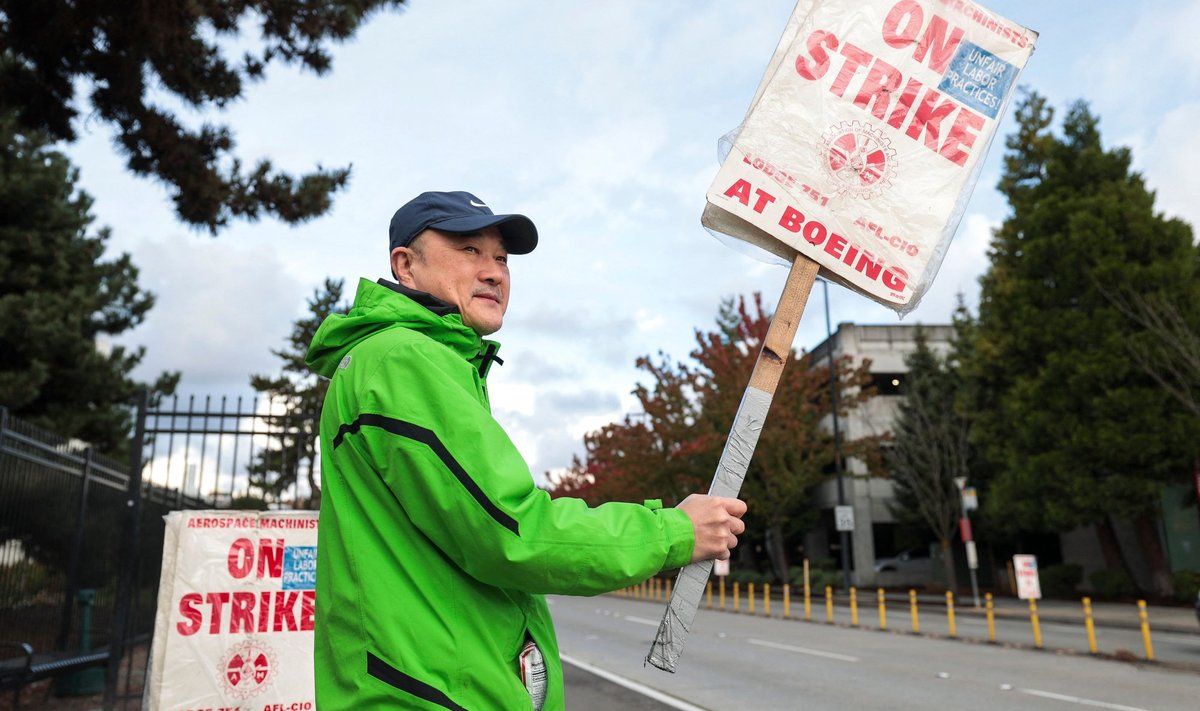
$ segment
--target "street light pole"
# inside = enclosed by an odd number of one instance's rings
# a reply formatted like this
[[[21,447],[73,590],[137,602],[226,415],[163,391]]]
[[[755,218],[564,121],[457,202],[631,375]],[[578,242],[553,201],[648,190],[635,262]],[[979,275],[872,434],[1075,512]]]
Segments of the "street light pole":
[[[833,354],[833,346],[828,283],[824,278],[818,279],[824,290],[825,316],[827,331],[827,352],[830,376],[831,409],[835,459],[835,467],[837,486],[838,506],[842,507],[846,505],[839,426],[839,406],[836,369]],[[849,564],[849,533],[844,530],[839,530],[841,566],[846,590],[852,588]]]
[[[966,477],[955,477],[955,483],[959,492],[961,516],[960,523],[960,533],[964,543],[966,556],[969,572],[974,604],[976,608],[980,608],[980,600],[976,572],[977,564],[977,554],[966,501]],[[954,583],[950,582],[953,589]]]

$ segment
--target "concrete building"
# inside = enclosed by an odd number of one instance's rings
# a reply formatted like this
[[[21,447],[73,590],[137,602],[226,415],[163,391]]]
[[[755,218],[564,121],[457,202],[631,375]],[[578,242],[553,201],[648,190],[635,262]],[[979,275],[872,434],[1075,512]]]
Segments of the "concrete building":
[[[867,359],[878,395],[838,420],[842,441],[890,432],[896,416],[906,374],[905,357],[915,350],[916,325],[861,325],[841,322],[831,338],[819,343],[812,351],[814,366],[827,366],[831,349],[834,360],[849,355],[856,366]],[[868,476],[864,463],[851,459],[846,462],[842,479],[845,503],[853,508],[854,530],[849,536],[853,585],[868,586],[877,584],[874,569],[876,558],[897,553],[895,542],[896,521],[888,505],[894,497],[891,480]],[[837,480],[830,480],[817,490],[817,501],[822,511],[822,525],[806,537],[805,554],[811,559],[826,557],[840,562],[840,536],[835,527],[834,510],[839,501]],[[943,354],[949,350],[953,334],[952,325],[922,325],[927,343],[936,353]],[[826,426],[832,429],[832,418],[826,418]],[[906,581],[896,579],[884,582],[897,583]]]

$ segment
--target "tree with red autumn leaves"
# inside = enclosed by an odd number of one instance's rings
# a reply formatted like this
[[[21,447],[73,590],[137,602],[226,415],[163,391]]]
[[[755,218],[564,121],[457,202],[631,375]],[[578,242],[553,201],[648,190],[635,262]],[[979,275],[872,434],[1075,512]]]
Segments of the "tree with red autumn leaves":
[[[743,297],[723,303],[713,332],[696,331],[696,347],[689,362],[672,363],[666,355],[639,357],[636,365],[650,376],[650,386],[639,384],[633,392],[643,410],[585,435],[585,456],[557,481],[552,495],[581,497],[594,506],[609,501],[635,501],[660,497],[668,504],[676,503],[690,493],[707,490],[772,318],[756,292],[752,305]],[[791,351],[739,496],[749,503],[748,528],[742,544],[761,542],[776,575],[787,580],[791,540],[816,524],[818,511],[811,498],[816,486],[834,475],[834,441],[822,422],[831,413],[828,364],[812,364],[809,353]],[[835,362],[841,417],[871,396],[869,361],[855,365],[847,357]],[[861,459],[873,471],[879,468],[879,437],[842,441],[843,455]]]

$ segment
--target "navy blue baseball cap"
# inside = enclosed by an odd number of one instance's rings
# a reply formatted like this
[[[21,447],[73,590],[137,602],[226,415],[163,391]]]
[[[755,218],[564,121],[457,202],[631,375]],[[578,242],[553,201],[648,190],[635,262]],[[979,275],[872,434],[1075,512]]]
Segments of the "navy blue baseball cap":
[[[406,247],[423,231],[430,228],[453,234],[474,233],[493,226],[499,229],[506,250],[512,254],[527,254],[536,247],[538,240],[536,227],[529,218],[518,214],[495,214],[479,197],[464,191],[424,192],[398,209],[392,217],[389,230],[390,242],[389,253],[397,247]]]

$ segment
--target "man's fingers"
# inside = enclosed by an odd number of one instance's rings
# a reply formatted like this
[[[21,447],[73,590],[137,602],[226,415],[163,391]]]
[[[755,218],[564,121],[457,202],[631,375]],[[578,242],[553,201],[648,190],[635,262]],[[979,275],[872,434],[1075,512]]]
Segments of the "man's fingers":
[[[731,515],[740,518],[747,512],[747,505],[745,502],[735,498],[720,498],[720,501],[724,506],[727,512]]]

